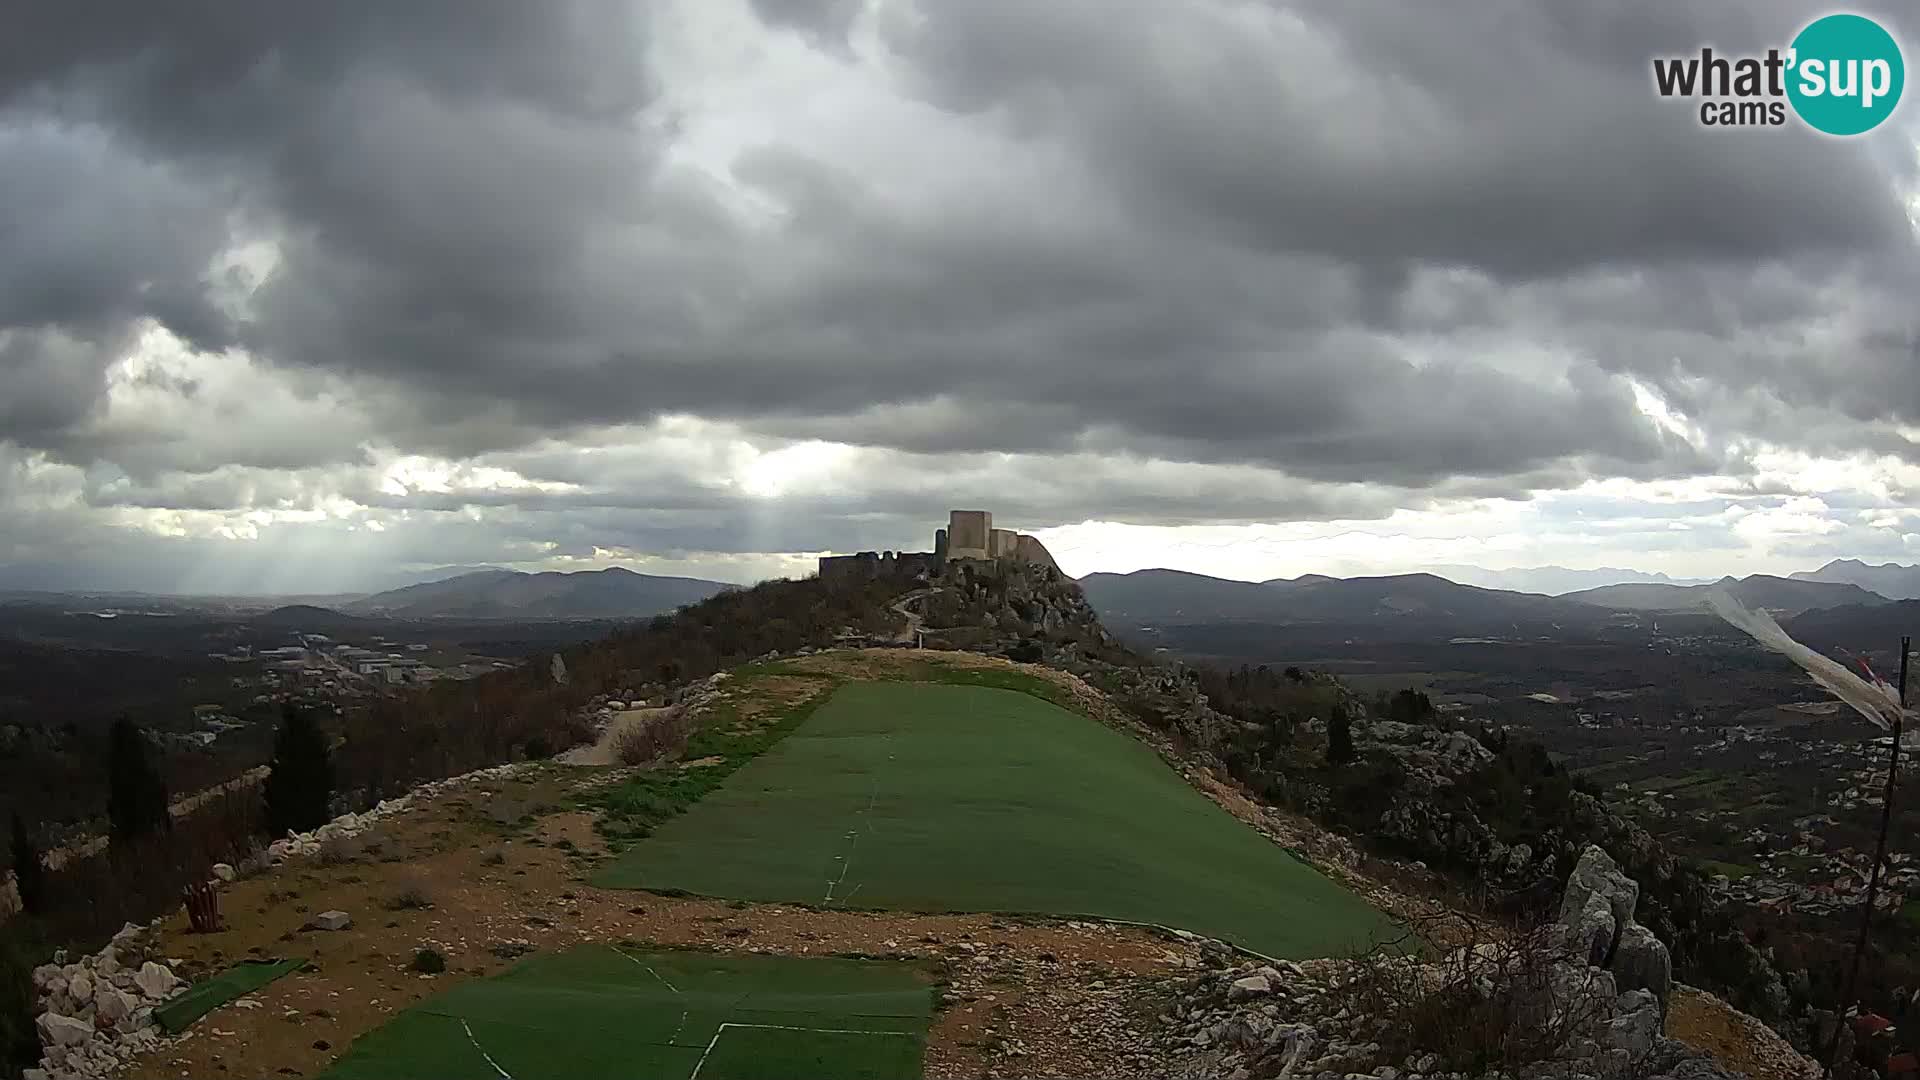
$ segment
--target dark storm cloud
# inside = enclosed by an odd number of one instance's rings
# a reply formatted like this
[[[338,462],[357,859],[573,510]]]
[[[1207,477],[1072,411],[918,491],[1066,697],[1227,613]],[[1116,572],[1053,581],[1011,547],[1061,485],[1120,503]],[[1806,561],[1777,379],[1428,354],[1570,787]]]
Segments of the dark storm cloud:
[[[1510,277],[1532,277],[1614,262],[1641,264],[1696,257],[1743,259],[1796,251],[1869,248],[1907,241],[1906,217],[1865,144],[1837,144],[1800,131],[1718,138],[1702,131],[1691,108],[1653,96],[1648,61],[1654,53],[1683,53],[1708,40],[1781,43],[1806,17],[1783,4],[1771,18],[1742,2],[1676,6],[1649,2],[1605,6],[1507,2],[1443,8],[1377,0],[1297,5],[1167,5],[1154,0],[1063,0],[1040,9],[1017,0],[950,4],[927,0],[893,19],[891,39],[916,65],[922,91],[946,108],[1003,111],[1011,126],[1073,141],[1150,212],[1168,214],[1272,250],[1321,252],[1341,258],[1471,264]]]
[[[1912,182],[1912,104],[1888,131],[1850,142],[1782,132],[1703,133],[1687,104],[1655,100],[1646,63],[1653,53],[1777,45],[1814,11],[1803,5],[1512,2],[1441,6],[1349,0],[1280,5],[1149,0],[890,2],[848,0],[748,0],[758,21],[830,53],[837,75],[916,101],[924,128],[864,168],[781,130],[760,133],[710,174],[673,153],[707,99],[665,77],[655,8],[614,2],[87,3],[22,10],[0,45],[0,439],[128,473],[129,486],[95,488],[103,504],[146,507],[256,498],[224,465],[364,467],[369,443],[459,458],[585,439],[597,428],[680,413],[733,422],[757,437],[827,439],[932,456],[1035,451],[1117,463],[1081,489],[1031,474],[987,494],[1031,519],[1244,520],[1375,513],[1442,494],[1510,495],[1596,476],[1675,477],[1739,466],[1724,437],[1699,446],[1658,430],[1637,410],[1628,375],[1706,424],[1839,450],[1890,444],[1869,422],[1920,422],[1911,302],[1920,281],[1901,185]],[[275,403],[268,423],[160,437],[144,426],[97,427],[106,369],[147,319],[203,350],[238,347],[295,385],[347,386],[334,413]],[[625,497],[488,495],[492,508],[535,507],[640,540],[598,511],[686,510],[704,550],[741,550],[726,528],[796,544],[834,531],[790,523],[769,533],[764,508],[641,471]],[[1276,487],[1160,489],[1138,466],[1150,458],[1274,469]],[[923,517],[933,503],[879,482],[882,502],[780,500],[794,514]],[[264,283],[242,299],[220,256],[245,239],[273,248]],[[333,481],[383,509],[401,501],[364,477]],[[922,158],[974,167],[965,180],[912,171]],[[854,48],[854,28],[877,28],[884,64]],[[211,476],[201,487],[169,487],[168,469]]]

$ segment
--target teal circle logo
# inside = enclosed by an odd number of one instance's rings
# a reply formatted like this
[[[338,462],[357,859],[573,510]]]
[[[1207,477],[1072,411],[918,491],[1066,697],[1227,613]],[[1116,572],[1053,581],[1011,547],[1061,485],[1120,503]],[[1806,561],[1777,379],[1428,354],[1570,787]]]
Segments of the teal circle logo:
[[[1829,135],[1848,136],[1871,131],[1893,113],[1904,88],[1904,64],[1899,46],[1891,34],[1873,20],[1854,14],[1831,14],[1814,21],[1801,30],[1791,43],[1792,55],[1787,92],[1793,108],[1806,124]]]

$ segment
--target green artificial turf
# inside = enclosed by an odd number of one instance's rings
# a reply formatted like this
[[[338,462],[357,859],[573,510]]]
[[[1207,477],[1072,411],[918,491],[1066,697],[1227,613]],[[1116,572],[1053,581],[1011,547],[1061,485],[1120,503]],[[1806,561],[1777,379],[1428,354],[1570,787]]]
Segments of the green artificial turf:
[[[325,1080],[412,1080],[511,1076],[515,1080],[563,1080],[607,1076],[745,1080],[750,1077],[833,1076],[893,1080],[918,1077],[932,1005],[931,976],[913,965],[843,959],[624,950],[592,945],[530,958],[501,976],[459,985],[416,1006],[358,1040],[324,1076]]]
[[[307,965],[306,958],[273,960],[245,960],[204,981],[197,983],[152,1011],[153,1018],[167,1034],[176,1034],[213,1009],[253,991]]]
[[[1214,936],[1272,956],[1298,958],[1339,954],[1396,934],[1386,917],[1206,800],[1139,741],[1038,698],[1008,689],[939,684],[853,682],[841,687],[790,735],[738,767],[724,782],[595,875],[597,885],[850,908],[1083,915],[1168,925]]]

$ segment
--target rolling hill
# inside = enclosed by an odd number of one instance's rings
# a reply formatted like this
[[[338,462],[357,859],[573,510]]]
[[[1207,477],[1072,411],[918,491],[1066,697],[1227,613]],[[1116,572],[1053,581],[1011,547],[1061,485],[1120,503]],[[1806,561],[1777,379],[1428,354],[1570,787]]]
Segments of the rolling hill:
[[[1137,621],[1193,623],[1220,621],[1247,621],[1274,624],[1306,622],[1357,623],[1410,619],[1454,625],[1461,633],[1475,627],[1509,626],[1516,623],[1593,622],[1596,614],[1580,605],[1550,597],[1462,585],[1428,573],[1337,579],[1316,574],[1254,583],[1168,570],[1144,570],[1126,574],[1092,574],[1080,579],[1081,588],[1101,615]]]
[[[1920,566],[1891,563],[1875,565],[1852,559],[1840,559],[1831,561],[1815,571],[1801,571],[1790,575],[1791,580],[1855,585],[1894,600],[1920,599]]]
[[[379,593],[345,605],[350,613],[401,618],[551,618],[559,619],[638,618],[667,612],[714,595],[728,587],[722,583],[690,578],[646,575],[616,567],[597,571],[527,573],[508,570],[483,570]]]
[[[1460,564],[1446,564],[1426,567],[1428,571],[1453,582],[1485,588],[1555,596],[1608,585],[1630,583],[1649,583],[1675,585],[1709,584],[1711,579],[1675,579],[1663,573],[1650,573],[1626,568],[1608,567],[1589,569],[1573,569],[1555,565],[1501,569],[1492,569]]]
[[[1758,574],[1739,579],[1728,577],[1710,585],[1689,586],[1637,583],[1611,585],[1567,594],[1560,599],[1620,610],[1673,611],[1699,609],[1711,589],[1726,588],[1747,607],[1792,613],[1854,605],[1873,606],[1890,603],[1887,598],[1853,584],[1798,580]]]

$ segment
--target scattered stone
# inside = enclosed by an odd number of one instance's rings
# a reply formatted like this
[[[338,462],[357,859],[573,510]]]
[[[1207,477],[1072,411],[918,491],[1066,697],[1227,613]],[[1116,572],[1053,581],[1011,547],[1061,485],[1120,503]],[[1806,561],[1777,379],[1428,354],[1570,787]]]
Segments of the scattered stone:
[[[349,928],[352,923],[351,917],[348,913],[338,910],[330,910],[317,915],[311,920],[311,924],[316,930],[327,931],[337,931]]]
[[[216,863],[211,868],[211,875],[222,882],[229,883],[234,882],[237,876],[235,868],[229,863]]]
[[[1233,980],[1229,989],[1230,1000],[1243,1000],[1254,997],[1265,996],[1273,990],[1267,975],[1257,973]]]

